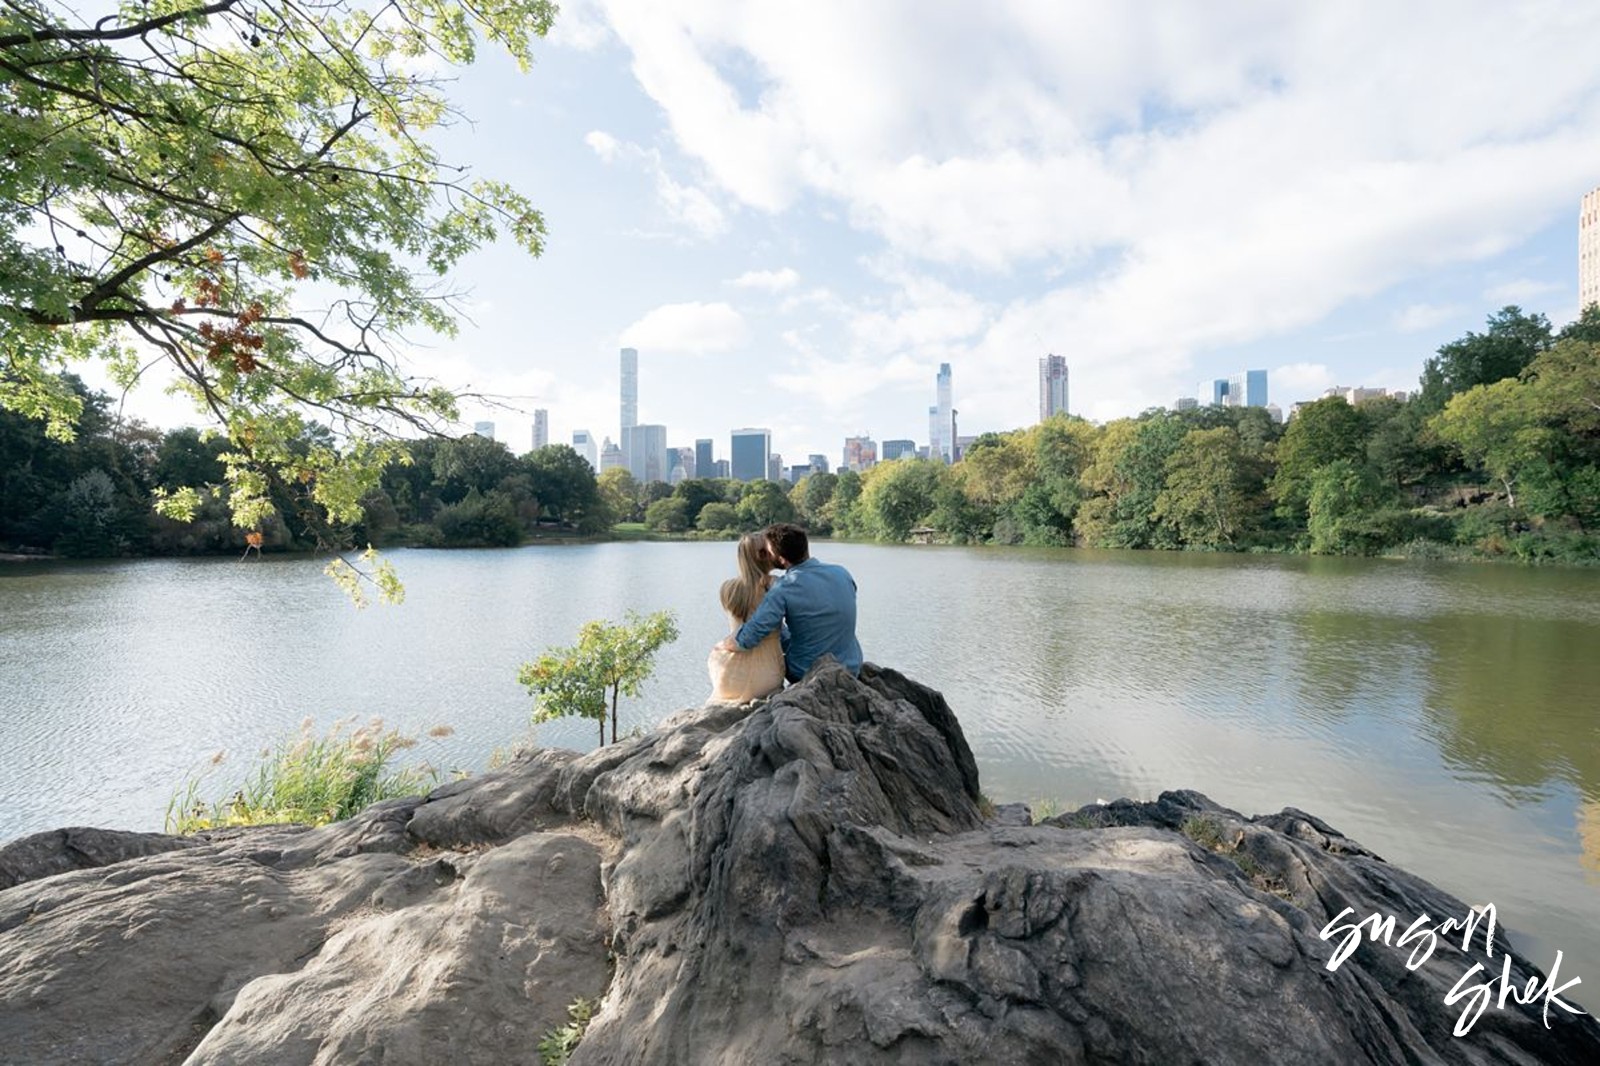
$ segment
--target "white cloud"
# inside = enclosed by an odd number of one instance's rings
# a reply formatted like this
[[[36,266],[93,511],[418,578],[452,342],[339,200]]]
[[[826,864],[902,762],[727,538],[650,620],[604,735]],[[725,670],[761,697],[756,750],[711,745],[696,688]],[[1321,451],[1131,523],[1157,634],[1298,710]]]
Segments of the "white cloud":
[[[1463,314],[1465,309],[1457,304],[1429,304],[1419,303],[1406,306],[1395,317],[1395,328],[1403,333],[1411,333],[1426,330],[1457,318]]]
[[[1042,345],[1069,356],[1074,410],[1097,416],[1132,411],[1192,391],[1196,358],[1293,331],[1414,277],[1501,254],[1573,209],[1574,190],[1590,187],[1600,147],[1600,68],[1586,59],[1585,43],[1600,35],[1600,5],[1553,7],[1534,20],[1497,5],[1168,5],[1142,19],[1115,5],[1069,7],[1025,0],[943,16],[911,3],[761,6],[706,0],[688,6],[605,0],[605,11],[641,88],[661,108],[672,140],[732,202],[775,215],[839,211],[848,224],[945,286],[943,305],[904,290],[899,299],[829,308],[851,323],[839,373],[856,375],[914,347],[924,364],[956,352],[969,390],[962,410],[998,425],[1026,424],[1036,410],[1033,376]],[[1424,330],[1447,310],[1416,303],[1398,315],[1399,329]],[[983,277],[1031,282],[1001,300],[980,296]]]
[[[1361,384],[1356,382],[1337,382],[1333,373],[1327,366],[1319,363],[1295,363],[1274,368],[1269,373],[1269,391],[1274,401],[1286,411],[1293,402],[1320,398],[1326,390],[1338,384],[1352,385]]]
[[[783,292],[794,288],[799,282],[800,276],[794,269],[786,267],[777,270],[761,271],[748,271],[727,283],[736,287],[755,289],[771,293]]]
[[[656,352],[684,354],[704,354],[728,351],[744,343],[749,333],[741,315],[728,304],[691,302],[663,305],[652,310],[624,330],[620,339],[621,345]]]
[[[581,51],[594,51],[606,43],[611,36],[603,15],[590,0],[561,0],[558,14],[546,39],[553,44]]]
[[[622,144],[613,136],[605,131],[595,130],[585,135],[585,142],[603,162],[610,163],[614,162],[622,152]]]
[[[676,181],[667,171],[659,151],[619,140],[605,131],[595,130],[585,135],[585,142],[604,163],[611,164],[621,160],[635,163],[653,178],[658,202],[674,222],[703,238],[715,237],[726,231],[727,225],[725,213],[703,189]]]
[[[1536,301],[1553,293],[1562,291],[1563,286],[1550,282],[1524,278],[1493,286],[1484,292],[1484,299],[1494,304],[1497,310],[1504,305],[1519,305],[1527,309],[1530,302]]]
[[[658,167],[655,175],[658,200],[673,219],[703,238],[716,237],[727,230],[727,222],[723,212],[704,190],[676,182]]]

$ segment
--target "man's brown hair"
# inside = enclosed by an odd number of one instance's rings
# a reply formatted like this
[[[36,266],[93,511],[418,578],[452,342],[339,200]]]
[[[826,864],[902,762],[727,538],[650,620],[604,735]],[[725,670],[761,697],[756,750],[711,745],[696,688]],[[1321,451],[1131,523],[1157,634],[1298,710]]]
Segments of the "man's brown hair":
[[[807,531],[803,527],[789,523],[778,523],[766,527],[765,536],[770,547],[779,560],[784,561],[791,567],[809,559],[809,543]]]

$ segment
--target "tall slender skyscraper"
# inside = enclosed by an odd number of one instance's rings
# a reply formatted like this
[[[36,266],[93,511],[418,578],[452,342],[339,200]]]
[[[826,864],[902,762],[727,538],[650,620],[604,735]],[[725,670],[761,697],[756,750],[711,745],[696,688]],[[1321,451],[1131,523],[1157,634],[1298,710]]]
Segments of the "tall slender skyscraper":
[[[713,456],[713,439],[696,439],[695,446],[695,476],[699,478],[711,477],[714,463]]]
[[[1040,422],[1054,415],[1067,413],[1069,396],[1068,385],[1068,368],[1064,357],[1051,354],[1039,360],[1039,390]]]
[[[936,378],[937,413],[939,425],[939,453],[945,463],[955,462],[955,439],[952,388],[952,371],[949,363],[942,363]]]
[[[535,409],[532,431],[532,448],[536,451],[549,445],[548,413],[547,409]]]
[[[1583,196],[1580,209],[1579,232],[1579,311],[1600,302],[1600,186]]]
[[[929,437],[928,458],[936,460],[943,454],[940,442],[940,426],[939,409],[936,404],[928,408],[929,420]]]
[[[635,348],[621,348],[621,384],[620,427],[625,438],[629,429],[638,424],[638,354]]]

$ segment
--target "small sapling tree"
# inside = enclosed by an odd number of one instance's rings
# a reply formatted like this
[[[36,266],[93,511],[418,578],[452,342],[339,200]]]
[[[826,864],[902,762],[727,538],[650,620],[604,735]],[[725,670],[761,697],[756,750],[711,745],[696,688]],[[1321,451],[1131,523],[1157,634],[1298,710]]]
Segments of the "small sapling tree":
[[[618,738],[617,709],[620,695],[637,696],[653,671],[656,651],[679,636],[674,614],[667,610],[644,616],[630,610],[624,623],[613,625],[597,619],[585,623],[580,629],[577,645],[549,650],[532,662],[521,664],[517,680],[537,699],[532,718],[536,724],[573,714],[598,720],[601,746],[606,743],[605,720],[609,694],[612,743]]]

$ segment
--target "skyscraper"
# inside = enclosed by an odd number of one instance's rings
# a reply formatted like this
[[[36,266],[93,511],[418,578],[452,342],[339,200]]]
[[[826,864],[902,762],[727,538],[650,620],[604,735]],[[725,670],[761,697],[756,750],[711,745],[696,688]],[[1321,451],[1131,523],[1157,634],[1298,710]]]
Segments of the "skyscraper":
[[[474,424],[474,434],[492,440],[495,438],[495,423],[492,421],[479,421]]]
[[[638,354],[635,348],[621,348],[621,371],[620,375],[621,387],[620,424],[625,445],[627,430],[638,424]]]
[[[592,436],[588,430],[575,430],[572,435],[572,445],[575,451],[598,473],[599,467],[596,445]]]
[[[599,470],[602,472],[619,467],[626,468],[626,458],[619,446],[613,443],[608,436],[604,440],[600,455],[600,465]]]
[[[1233,375],[1229,380],[1225,403],[1230,406],[1264,407],[1267,402],[1267,372],[1263,370],[1247,370]]]
[[[730,443],[731,475],[733,479],[741,481],[761,480],[767,477],[771,440],[770,430],[763,428],[748,428],[732,430]]]
[[[903,439],[885,440],[882,445],[882,459],[886,462],[904,458],[915,458],[917,453],[917,446],[914,441]]]
[[[667,431],[664,425],[647,424],[631,426],[625,434],[626,444],[625,450],[627,467],[639,484],[646,484],[652,481],[668,481],[671,467],[667,444]]]
[[[955,461],[955,439],[952,376],[950,363],[941,363],[936,382],[937,415],[939,426],[939,451],[944,462],[951,463]]]
[[[929,435],[928,458],[937,460],[942,454],[942,449],[940,445],[940,427],[939,408],[935,405],[929,407]]]
[[[1214,379],[1200,382],[1197,391],[1197,401],[1202,406],[1226,404],[1228,389],[1228,379]]]
[[[532,448],[536,451],[549,445],[548,413],[547,409],[535,409],[532,430]]]
[[[1583,196],[1580,208],[1579,233],[1579,311],[1600,302],[1600,186]]]
[[[704,478],[712,476],[713,464],[713,439],[697,439],[695,443],[695,477]]]
[[[1040,420],[1044,421],[1056,414],[1065,414],[1068,410],[1068,368],[1063,356],[1049,354],[1039,360],[1039,398]]]
[[[857,472],[861,472],[876,464],[877,458],[877,446],[870,436],[864,433],[857,436],[845,438],[842,464],[845,469]]]

